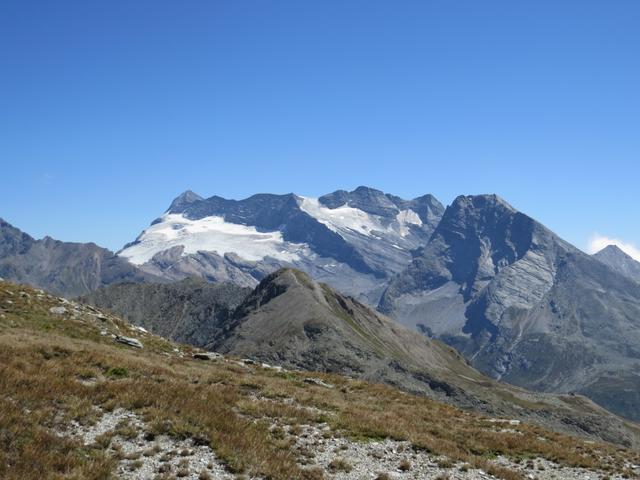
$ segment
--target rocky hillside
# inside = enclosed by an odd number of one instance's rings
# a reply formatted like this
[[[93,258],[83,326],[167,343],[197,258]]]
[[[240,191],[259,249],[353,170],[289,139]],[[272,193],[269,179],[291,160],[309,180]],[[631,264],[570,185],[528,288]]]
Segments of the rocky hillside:
[[[410,266],[393,280],[381,299],[380,309],[407,325],[455,346],[481,371],[510,383],[541,391],[583,393],[609,410],[633,419],[640,419],[640,285],[594,258],[580,251],[531,218],[519,212],[496,196],[467,196],[458,198],[447,210],[427,245],[419,251]]]
[[[108,250],[91,243],[83,243],[61,242],[48,237],[36,240],[0,218],[0,277],[17,282],[26,283],[46,289],[57,294],[71,297],[83,294],[105,285],[123,281],[139,282],[146,280],[160,281],[160,279],[142,271],[122,258],[118,257]]]
[[[640,474],[640,454],[636,451],[595,441],[597,432],[581,432],[592,440],[563,435],[507,417],[479,416],[386,386],[323,373],[288,370],[231,356],[212,355],[161,339],[106,312],[23,286],[0,282],[0,477],[7,480],[32,480],[46,478],[81,478],[87,480],[159,478],[213,479],[334,480],[436,478],[525,480],[533,476],[542,480],[567,479],[633,478]],[[637,439],[637,427],[627,424],[628,432]],[[571,397],[567,404],[581,404],[579,397]]]
[[[115,312],[131,323],[140,326],[166,338],[179,342],[199,346],[203,346],[218,336],[231,319],[234,311],[253,289],[240,287],[232,283],[214,284],[193,277],[177,282],[164,284],[150,283],[122,283],[103,288],[81,297],[81,301]]]
[[[265,278],[224,321],[214,317],[196,322],[215,325],[214,334],[206,341],[195,344],[210,350],[246,357],[291,369],[317,370],[348,375],[352,377],[396,386],[405,391],[423,395],[467,409],[540,423],[558,430],[576,433],[592,431],[610,440],[634,441],[628,430],[629,425],[582,397],[536,394],[492,380],[471,367],[456,351],[442,343],[401,326],[361,303],[311,279],[303,272],[291,269],[283,269]],[[139,311],[138,318],[146,318],[146,326],[171,324],[173,317],[155,309],[149,312]],[[106,306],[109,293],[121,287],[111,287],[88,298],[102,301],[93,303],[101,308]],[[174,318],[187,332],[192,328],[183,323],[188,314]],[[195,304],[188,298],[178,300],[178,306]],[[130,297],[137,297],[140,287],[134,287]],[[150,295],[141,305],[154,305]],[[166,301],[167,296],[160,294],[161,301]],[[126,303],[118,303],[126,309]],[[175,309],[163,309],[168,313]]]

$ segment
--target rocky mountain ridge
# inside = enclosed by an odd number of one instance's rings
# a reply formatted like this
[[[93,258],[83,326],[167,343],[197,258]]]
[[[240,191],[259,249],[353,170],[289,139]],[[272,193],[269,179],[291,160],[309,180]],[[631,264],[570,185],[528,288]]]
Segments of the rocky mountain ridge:
[[[142,271],[114,253],[91,243],[62,242],[48,237],[37,240],[0,218],[0,277],[46,289],[54,293],[71,297],[87,293],[100,287],[123,281],[139,282],[146,281],[162,281],[162,279]]]
[[[409,267],[391,281],[380,302],[379,309],[405,324],[445,341],[459,350],[480,370],[496,378],[540,391],[581,392],[614,412],[637,419],[640,411],[640,285],[596,259],[577,249],[531,218],[519,212],[497,196],[463,196],[456,199],[447,209],[428,243],[418,252]]]
[[[445,209],[431,194],[408,201],[368,187],[359,187],[351,192],[340,190],[316,199],[292,194],[281,195],[259,194],[243,200],[229,200],[216,196],[205,199],[189,191],[176,198],[164,215],[157,219],[133,242],[125,246],[118,254],[149,273],[174,279],[196,275],[211,281],[232,281],[240,285],[253,287],[265,276],[281,267],[298,268],[346,293],[375,305],[391,274],[402,270],[411,261],[411,252],[427,241]]]

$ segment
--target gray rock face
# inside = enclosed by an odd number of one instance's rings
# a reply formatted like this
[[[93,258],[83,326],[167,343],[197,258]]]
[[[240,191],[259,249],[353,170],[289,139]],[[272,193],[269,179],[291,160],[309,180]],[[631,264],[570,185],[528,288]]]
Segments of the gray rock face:
[[[408,201],[365,186],[351,192],[340,191],[313,200],[292,194],[282,195],[260,194],[238,201],[215,196],[205,199],[189,191],[175,199],[166,213],[119,253],[146,271],[173,280],[195,275],[213,281],[231,281],[244,286],[254,286],[269,273],[283,267],[293,267],[303,270],[318,279],[372,304],[376,304],[391,275],[401,271],[412,260],[411,252],[427,241],[445,209],[431,194]],[[274,245],[271,250],[260,247],[269,241]],[[192,231],[190,222],[201,222]],[[178,232],[179,240],[175,240],[175,234],[166,232]]]
[[[143,348],[143,344],[138,340],[134,338],[124,336],[116,335],[114,339],[117,342],[129,346],[142,349]]]
[[[609,245],[592,256],[607,265],[617,272],[639,283],[640,283],[640,263],[624,252],[618,247],[614,245]]]
[[[224,357],[220,354],[215,352],[197,352],[192,355],[193,358],[201,360],[214,361],[216,361],[221,359]]]
[[[77,243],[57,241],[49,237],[37,241],[0,218],[0,275],[10,281],[28,284],[45,289],[58,295],[75,296],[83,294],[105,285],[121,281],[137,282],[147,280],[161,281],[160,279],[142,271],[123,259],[116,256],[110,251],[91,243]]]
[[[640,419],[640,350],[640,285],[575,248],[529,217],[517,211],[496,196],[458,197],[447,210],[427,245],[418,252],[412,264],[392,281],[382,297],[379,308],[405,324],[441,339],[458,349],[480,370],[498,379],[542,391],[584,393],[612,411],[636,420]]]
[[[141,284],[123,283],[103,288],[81,297],[82,302],[115,312],[130,322],[164,337],[178,342],[201,346],[206,345],[212,337],[220,335],[233,311],[252,290],[231,284],[212,284],[200,279],[191,278],[169,284],[157,284],[151,283]]]

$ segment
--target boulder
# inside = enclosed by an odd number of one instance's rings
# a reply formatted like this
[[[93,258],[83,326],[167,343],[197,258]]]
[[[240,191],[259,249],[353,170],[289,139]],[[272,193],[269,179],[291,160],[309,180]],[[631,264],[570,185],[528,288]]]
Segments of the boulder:
[[[197,352],[192,355],[194,359],[205,360],[217,360],[222,358],[224,357],[220,354],[215,352]]]
[[[323,380],[316,378],[309,377],[304,379],[305,384],[306,383],[311,384],[319,386],[326,388],[334,388],[334,386],[323,381]]]
[[[137,348],[143,348],[143,344],[138,340],[134,338],[117,335],[116,335],[114,340],[117,342],[130,346]]]

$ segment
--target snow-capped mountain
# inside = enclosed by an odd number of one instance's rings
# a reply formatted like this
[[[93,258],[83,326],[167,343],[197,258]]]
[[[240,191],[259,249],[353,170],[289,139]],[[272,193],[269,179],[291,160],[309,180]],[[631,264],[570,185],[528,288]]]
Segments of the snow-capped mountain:
[[[444,208],[432,195],[426,195],[409,201],[366,187],[360,187],[351,192],[340,190],[316,199],[290,194],[282,195],[260,194],[238,201],[215,196],[205,199],[189,190],[176,198],[165,213],[157,219],[132,243],[117,254],[150,273],[173,279],[194,275],[217,281],[231,280],[241,285],[253,286],[267,274],[283,266],[297,267],[347,293],[357,296],[375,304],[391,275],[400,271],[412,261],[412,251],[426,243],[442,215]]]

